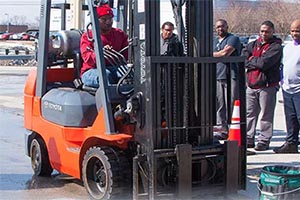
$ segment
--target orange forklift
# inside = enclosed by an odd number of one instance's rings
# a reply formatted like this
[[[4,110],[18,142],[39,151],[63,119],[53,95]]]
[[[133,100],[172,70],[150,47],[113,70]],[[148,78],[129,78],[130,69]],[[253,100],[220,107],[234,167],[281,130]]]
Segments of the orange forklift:
[[[222,194],[233,193],[246,187],[245,98],[244,59],[240,57],[220,58],[212,58],[213,24],[213,1],[183,0],[170,0],[180,41],[184,44],[184,56],[160,56],[160,26],[161,2],[150,0],[126,0],[112,1],[88,0],[88,5],[82,5],[83,12],[89,12],[90,22],[86,29],[91,28],[94,42],[100,88],[87,87],[81,83],[79,74],[82,61],[79,49],[81,30],[62,30],[54,33],[49,31],[52,0],[41,0],[39,40],[37,51],[38,67],[29,73],[24,90],[24,127],[30,131],[25,134],[26,153],[31,159],[31,163],[35,176],[50,176],[54,170],[82,180],[90,199],[188,199],[199,198],[209,191],[215,195],[217,190]],[[215,109],[216,89],[216,62],[239,63],[239,86],[241,129],[241,146],[235,141],[221,142],[213,139],[213,127],[216,123]],[[119,52],[103,49],[101,41],[96,6],[106,3],[114,7],[117,25],[128,32],[130,41],[128,47],[129,59],[125,61]],[[105,60],[114,63],[123,75],[117,84],[108,84],[105,69]],[[230,73],[228,72],[228,83],[230,86]],[[230,100],[230,89],[227,96]]]

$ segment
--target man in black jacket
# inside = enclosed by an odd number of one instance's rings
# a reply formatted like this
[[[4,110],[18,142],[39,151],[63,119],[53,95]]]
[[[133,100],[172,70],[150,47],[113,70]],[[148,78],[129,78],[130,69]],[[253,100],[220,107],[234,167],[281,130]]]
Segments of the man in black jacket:
[[[183,46],[181,42],[179,40],[177,35],[173,33],[174,29],[174,24],[170,22],[166,22],[162,24],[161,31],[162,29],[160,44],[161,42],[161,55],[170,56],[183,56]]]
[[[281,40],[273,36],[274,32],[274,24],[269,21],[264,21],[260,27],[260,37],[256,40],[248,44],[244,53],[247,59],[245,64],[247,69],[247,88],[246,92],[247,110],[246,116],[247,118],[247,148],[253,148],[254,146],[256,151],[263,151],[269,149],[269,145],[273,132],[273,121],[276,102],[276,94],[278,90],[280,78],[280,66],[282,54]],[[256,133],[256,126],[260,112],[261,112],[260,127],[260,133],[257,139],[257,144],[255,148],[254,138]]]

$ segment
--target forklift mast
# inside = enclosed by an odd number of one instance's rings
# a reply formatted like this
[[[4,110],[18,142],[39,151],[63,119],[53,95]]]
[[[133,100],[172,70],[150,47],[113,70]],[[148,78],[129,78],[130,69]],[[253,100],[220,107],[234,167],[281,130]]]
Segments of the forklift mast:
[[[245,90],[244,70],[243,65],[245,59],[241,57],[221,58],[213,58],[213,49],[212,45],[213,37],[213,1],[183,0],[171,0],[179,37],[184,45],[186,54],[182,57],[160,56],[160,1],[140,0],[134,2],[132,13],[133,29],[133,39],[136,41],[132,47],[135,68],[134,95],[141,103],[136,113],[137,125],[134,137],[137,144],[137,154],[133,159],[133,174],[138,174],[133,179],[134,198],[138,199],[141,194],[139,186],[141,180],[145,188],[143,192],[147,194],[150,200],[156,198],[159,193],[161,185],[168,187],[176,182],[176,195],[180,197],[190,197],[193,186],[209,184],[217,184],[223,181],[227,192],[245,188]],[[239,94],[241,105],[240,109],[242,146],[238,148],[233,141],[226,141],[224,145],[213,140],[213,127],[216,123],[216,66],[216,62],[239,63]],[[223,176],[215,172],[219,170],[217,166],[220,161],[223,165]],[[181,15],[183,7],[185,7],[185,22]],[[230,73],[228,68],[228,84],[230,88]],[[230,124],[231,115],[229,111],[228,124]],[[230,89],[226,91],[230,100]],[[228,108],[233,108],[229,100]],[[161,173],[168,173],[166,177]],[[213,169],[212,173],[209,169]]]

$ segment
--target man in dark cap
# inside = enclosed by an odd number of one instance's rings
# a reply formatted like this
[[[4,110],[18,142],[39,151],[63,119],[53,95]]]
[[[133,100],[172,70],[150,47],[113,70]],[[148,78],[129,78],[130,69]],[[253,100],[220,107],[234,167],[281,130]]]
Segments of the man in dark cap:
[[[113,11],[107,4],[97,7],[97,12],[99,19],[100,26],[101,32],[101,37],[102,43],[104,48],[111,48],[115,50],[115,51],[119,51],[128,45],[128,37],[125,32],[120,29],[112,27],[113,21]],[[81,69],[81,78],[83,83],[88,86],[95,87],[99,87],[99,74],[96,68],[96,60],[94,50],[94,43],[88,39],[88,35],[91,36],[93,31],[89,30],[87,34],[87,32],[82,35],[80,45],[81,54],[83,61],[83,65]],[[109,84],[117,83],[119,78],[117,74],[117,66],[110,66],[106,62],[106,72]],[[128,58],[128,52],[127,50],[122,53],[127,60]]]

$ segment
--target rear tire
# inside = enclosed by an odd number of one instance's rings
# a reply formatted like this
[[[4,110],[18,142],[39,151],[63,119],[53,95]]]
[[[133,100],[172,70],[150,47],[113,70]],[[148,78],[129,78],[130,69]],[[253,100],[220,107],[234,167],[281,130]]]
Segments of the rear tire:
[[[120,154],[118,151],[108,147],[91,147],[86,153],[82,165],[82,179],[85,187],[91,199],[99,200],[102,199],[124,199],[127,197],[124,193],[129,186],[128,181],[131,177],[127,175],[129,175],[128,171],[130,171],[128,162],[125,156]]]
[[[30,155],[32,168],[36,176],[50,176],[53,171],[53,169],[50,164],[49,160],[48,153],[46,146],[44,142],[40,137],[33,139],[30,146]]]

